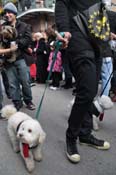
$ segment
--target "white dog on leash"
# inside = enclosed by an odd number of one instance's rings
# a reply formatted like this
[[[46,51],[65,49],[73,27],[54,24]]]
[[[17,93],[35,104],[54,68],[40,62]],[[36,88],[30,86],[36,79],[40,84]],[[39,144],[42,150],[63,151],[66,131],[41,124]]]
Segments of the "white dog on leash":
[[[2,110],[2,117],[8,119],[8,132],[13,148],[13,149],[15,152],[19,152],[20,151],[23,158],[25,162],[27,170],[30,172],[32,172],[35,166],[35,164],[34,160],[38,161],[42,160],[42,150],[41,150],[43,142],[44,142],[46,135],[41,126],[37,120],[33,119],[28,115],[22,112],[17,112],[16,108],[12,105],[6,105]]]
[[[97,115],[93,113],[92,117],[93,115],[93,128],[94,130],[98,130],[99,128],[97,118],[98,118],[102,115],[104,115],[104,111],[112,108],[113,107],[113,103],[110,98],[110,97],[103,95],[100,97],[98,95],[97,99],[94,100],[93,103],[98,113],[98,115]],[[75,101],[75,96],[70,102],[68,105],[68,109],[67,107],[68,111],[68,115]]]

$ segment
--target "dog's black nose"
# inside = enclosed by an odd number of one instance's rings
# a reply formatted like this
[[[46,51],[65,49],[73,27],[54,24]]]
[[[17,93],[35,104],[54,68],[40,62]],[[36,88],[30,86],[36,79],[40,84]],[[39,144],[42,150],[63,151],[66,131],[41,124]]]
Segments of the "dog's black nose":
[[[24,134],[19,134],[19,137],[22,137],[23,135]]]

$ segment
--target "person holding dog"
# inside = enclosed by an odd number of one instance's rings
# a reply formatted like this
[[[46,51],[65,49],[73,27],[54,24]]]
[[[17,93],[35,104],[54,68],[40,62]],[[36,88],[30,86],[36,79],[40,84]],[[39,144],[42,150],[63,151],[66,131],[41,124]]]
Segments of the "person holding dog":
[[[0,47],[0,55],[6,55],[8,53],[13,52],[17,50],[17,45],[12,45],[11,47],[6,49],[1,49]]]
[[[8,53],[13,52],[17,50],[17,45],[15,45],[9,48],[5,49],[0,48],[0,61],[1,59],[0,64],[0,72],[1,74],[3,63],[3,58],[4,60],[3,55],[4,55]],[[0,119],[4,119],[1,117],[1,110],[3,105],[2,102],[3,104],[3,99],[2,86],[2,82],[1,81],[2,77],[0,74]]]
[[[31,42],[31,26],[27,24],[16,19],[17,13],[17,9],[15,5],[12,3],[10,2],[6,4],[3,9],[4,9],[4,15],[5,23],[2,25],[6,26],[9,25],[15,28],[17,32],[16,43],[18,47],[16,54],[16,59],[15,61],[11,63],[7,63],[5,69],[6,67],[6,70],[10,86],[10,90],[12,101],[15,106],[19,111],[23,104],[22,101],[22,94],[23,96],[23,100],[29,110],[33,110],[35,109],[35,105],[32,102],[32,93],[28,74],[28,70],[27,66],[25,62],[25,53],[29,46]],[[22,87],[22,89],[20,89],[20,84]]]
[[[55,13],[55,18],[56,24],[58,31],[64,33],[64,37],[60,36],[57,38],[63,43],[63,47],[67,49],[68,58],[71,65],[73,75],[74,75],[77,87],[76,88],[76,96],[75,101],[72,107],[71,113],[68,122],[68,127],[66,133],[66,148],[67,146],[66,154],[68,159],[73,163],[78,163],[80,160],[80,155],[78,151],[77,144],[76,142],[79,137],[80,144],[90,145],[98,149],[105,150],[110,149],[110,143],[104,140],[101,140],[92,135],[92,116],[91,107],[93,100],[96,95],[97,91],[97,86],[99,78],[102,59],[101,60],[101,55],[98,54],[97,50],[94,50],[93,46],[90,42],[90,40],[85,37],[83,33],[77,25],[73,22],[73,17],[77,15],[77,11],[82,12],[90,7],[96,3],[100,3],[100,0],[87,0],[89,1],[81,0],[56,0]]]

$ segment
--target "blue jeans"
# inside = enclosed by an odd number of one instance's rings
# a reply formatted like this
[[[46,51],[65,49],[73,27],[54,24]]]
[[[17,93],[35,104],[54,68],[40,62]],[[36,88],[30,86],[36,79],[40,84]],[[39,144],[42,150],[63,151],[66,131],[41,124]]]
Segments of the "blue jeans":
[[[108,80],[113,70],[113,66],[112,59],[111,57],[105,57],[107,58],[103,58],[101,72],[101,76],[102,82],[101,93],[103,90],[104,89],[103,95],[109,96],[107,95],[109,95],[109,91],[111,87],[111,80],[110,78],[109,83]],[[107,81],[108,83],[107,86],[106,85]],[[103,88],[105,87],[105,89]]]
[[[21,94],[23,95],[23,99],[26,104],[31,101],[32,101],[32,94],[30,85],[29,81],[28,68],[26,64],[24,59],[20,59],[15,62],[10,66],[6,69],[7,74],[9,81],[11,97],[13,102],[17,101],[21,101]],[[21,88],[22,86],[22,90],[21,92]]]
[[[2,109],[3,97],[2,88],[1,75],[0,76],[0,111]]]

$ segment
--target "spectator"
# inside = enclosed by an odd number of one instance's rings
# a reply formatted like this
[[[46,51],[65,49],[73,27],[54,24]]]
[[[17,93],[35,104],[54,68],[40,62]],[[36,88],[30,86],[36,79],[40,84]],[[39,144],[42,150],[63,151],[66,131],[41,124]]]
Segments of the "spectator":
[[[4,69],[1,67],[0,74],[0,119],[2,119],[1,114],[2,104],[3,106],[2,102],[3,104],[3,99],[2,86],[2,80],[1,71]],[[1,58],[0,59],[4,59],[5,58],[1,55],[5,54],[15,51],[16,51],[17,47],[17,45],[15,45],[10,48],[4,49],[0,49],[0,54]],[[1,66],[3,65],[0,65],[0,67]]]
[[[18,34],[16,42],[18,46],[17,55],[16,61],[15,61],[12,63],[7,63],[5,69],[6,67],[6,70],[9,82],[12,101],[18,111],[22,106],[23,105],[21,97],[21,92],[23,95],[23,100],[29,110],[33,110],[35,109],[35,105],[32,102],[32,94],[29,81],[28,70],[25,60],[24,54],[26,49],[28,48],[31,41],[31,29],[30,25],[25,24],[25,23],[20,21],[16,19],[17,11],[17,10],[16,6],[12,3],[8,2],[4,7],[4,16],[6,20],[6,22],[2,25],[11,25],[15,27],[17,31]],[[20,85],[22,86],[22,90],[20,89]]]
[[[48,49],[49,50],[45,39],[41,33],[37,33],[41,36],[39,36],[38,48],[36,49],[36,53],[37,57],[36,62],[37,70],[36,79],[38,83],[45,83],[47,79],[48,74],[47,69],[48,61],[49,53]]]
[[[108,56],[110,57],[103,57],[102,63],[101,74],[101,82],[102,80],[101,88],[101,92],[103,92],[103,95],[109,96],[109,94],[111,86],[111,76],[113,69],[112,57]]]
[[[25,10],[25,0],[19,0],[20,6],[23,13]]]
[[[31,5],[31,0],[25,0],[25,7],[28,9],[30,9]]]
[[[57,90],[59,88],[60,84],[60,80],[62,69],[62,60],[61,53],[62,52],[58,51],[55,62],[54,63],[52,70],[52,82],[50,88],[52,90]],[[53,41],[50,45],[51,50],[48,63],[48,67],[47,70],[50,71],[53,60],[54,52],[55,54],[55,48],[54,43]]]
[[[61,86],[65,89],[68,89],[73,87],[72,82],[72,73],[71,73],[69,61],[65,55],[66,50],[64,49],[61,50],[62,56],[63,66],[65,78],[65,84]]]

